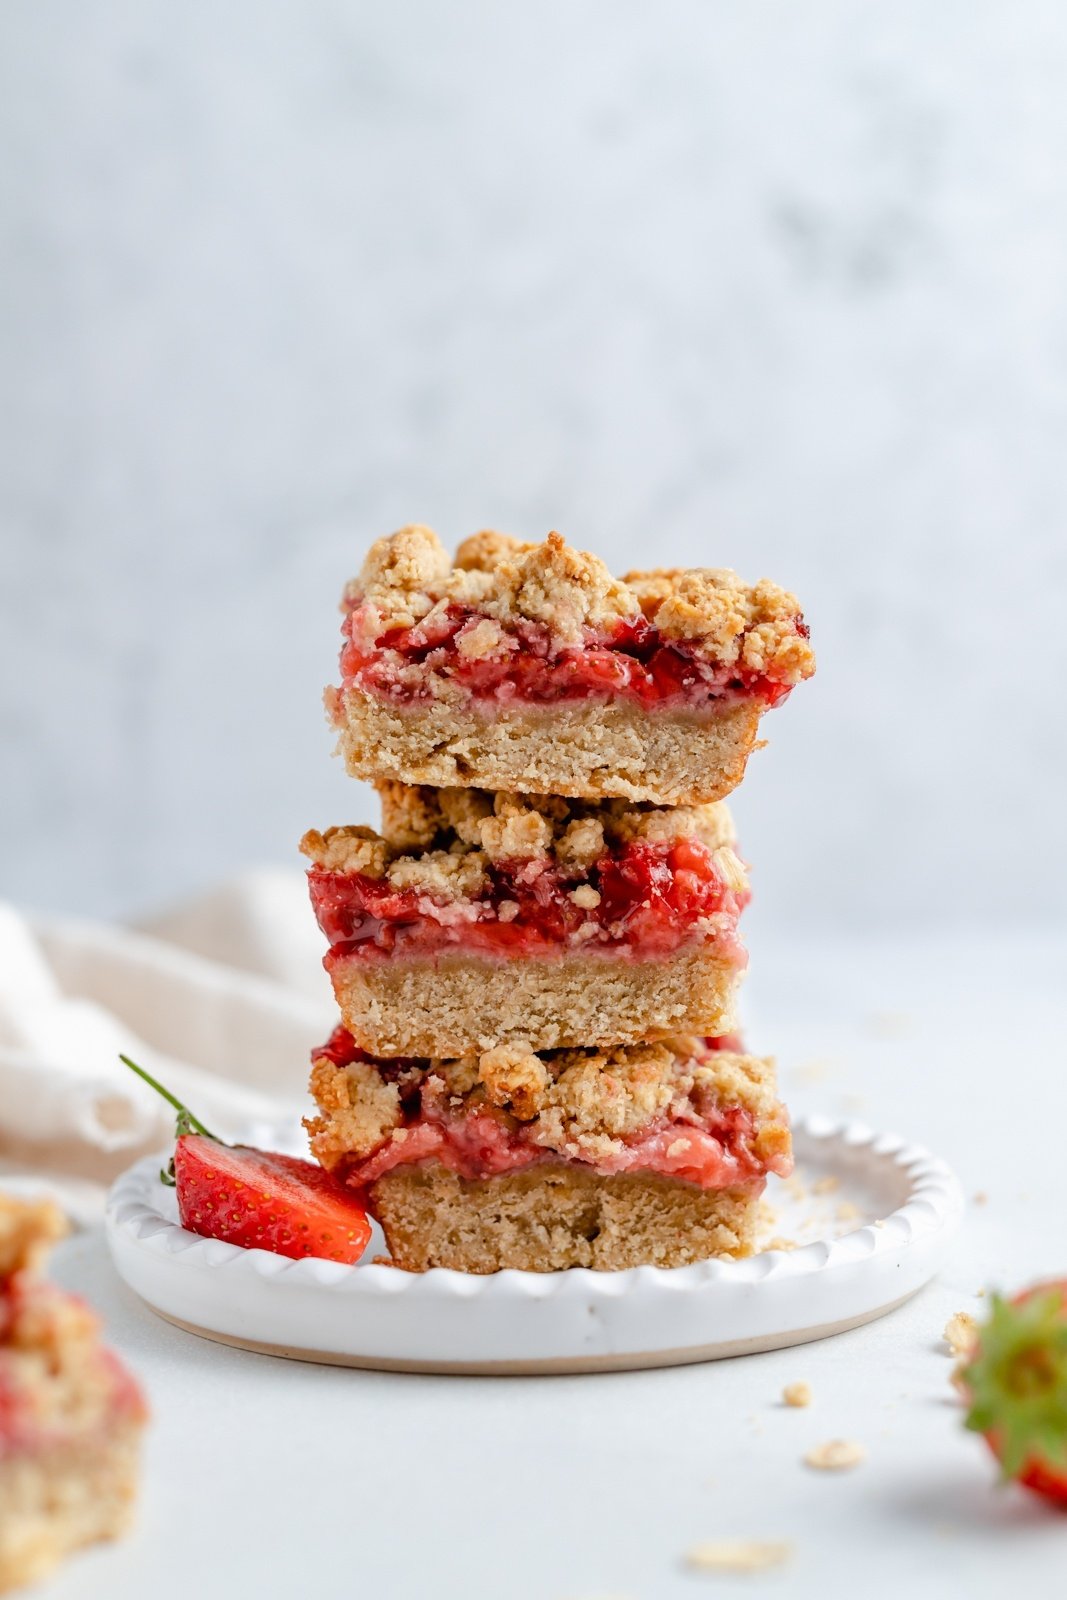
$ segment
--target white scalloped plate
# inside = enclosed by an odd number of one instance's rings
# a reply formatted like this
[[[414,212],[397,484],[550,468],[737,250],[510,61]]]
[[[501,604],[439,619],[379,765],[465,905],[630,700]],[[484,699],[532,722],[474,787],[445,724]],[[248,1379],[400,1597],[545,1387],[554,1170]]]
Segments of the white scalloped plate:
[[[622,1272],[569,1271],[541,1274],[513,1271],[478,1277],[441,1269],[414,1275],[372,1262],[373,1240],[363,1263],[351,1268],[323,1260],[294,1260],[198,1237],[179,1227],[173,1192],[159,1184],[157,1157],[142,1161],[117,1180],[109,1197],[107,1227],[112,1257],[124,1281],[161,1316],[203,1337],[281,1356],[377,1369],[472,1374],[587,1372],[673,1365],[773,1349],[822,1338],[877,1318],[909,1298],[938,1271],[963,1213],[961,1190],[950,1168],[923,1149],[857,1125],[812,1116],[794,1126],[798,1176],[773,1188],[767,1234],[795,1241],[795,1249],[769,1248],[743,1261],[710,1261],[671,1270],[646,1266]]]

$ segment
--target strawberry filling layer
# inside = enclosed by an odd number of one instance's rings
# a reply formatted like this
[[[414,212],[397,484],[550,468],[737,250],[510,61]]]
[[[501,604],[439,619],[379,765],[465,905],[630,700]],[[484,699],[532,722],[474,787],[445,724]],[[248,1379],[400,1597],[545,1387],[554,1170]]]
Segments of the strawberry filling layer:
[[[486,1179],[538,1164],[574,1163],[606,1175],[638,1171],[683,1180],[707,1189],[742,1187],[762,1190],[769,1171],[787,1177],[793,1162],[785,1155],[763,1161],[753,1148],[758,1130],[753,1113],[739,1105],[708,1104],[688,1117],[652,1123],[624,1141],[616,1141],[613,1153],[592,1161],[575,1146],[561,1151],[536,1143],[536,1123],[524,1124],[503,1111],[479,1102],[473,1109],[455,1108],[438,1078],[422,1069],[427,1064],[401,1059],[381,1060],[364,1054],[342,1027],[319,1052],[342,1066],[358,1059],[373,1061],[385,1077],[398,1083],[406,1121],[376,1151],[344,1168],[345,1182],[359,1188],[398,1168],[430,1163],[444,1166],[466,1179]]]
[[[311,868],[308,874],[313,907],[330,947],[327,968],[348,957],[427,956],[457,951],[490,957],[552,957],[574,949],[646,960],[667,956],[688,945],[714,943],[724,960],[743,967],[746,955],[737,938],[737,922],[749,892],[730,889],[716,866],[713,854],[699,839],[685,839],[667,843],[636,841],[601,857],[586,873],[568,875],[548,856],[489,863],[485,892],[467,900],[444,900],[410,887],[396,889],[388,880]],[[590,885],[600,897],[595,907],[579,907],[571,896],[578,884]]]
[[[485,618],[475,610],[453,603],[434,611],[418,625],[386,631],[367,648],[367,610],[358,604],[344,617],[341,668],[343,688],[358,688],[397,704],[416,703],[432,697],[426,676],[439,673],[487,704],[549,704],[567,701],[626,698],[648,708],[701,710],[726,699],[753,698],[770,708],[785,699],[793,685],[736,663],[729,665],[706,660],[684,641],[669,640],[644,616],[620,620],[609,634],[589,633],[583,645],[556,649],[547,626],[519,619],[501,634],[500,646],[487,656],[466,656],[460,644]],[[808,627],[799,613],[794,623],[797,634],[807,639]]]
[[[684,1180],[709,1189],[763,1186],[768,1168],[748,1163],[739,1149],[730,1148],[730,1132],[721,1124],[715,1131],[674,1122],[628,1142],[621,1152],[609,1159],[588,1162],[539,1147],[504,1127],[488,1113],[475,1113],[442,1122],[425,1115],[417,1119],[366,1160],[352,1165],[345,1179],[356,1187],[368,1184],[399,1167],[428,1163],[441,1164],[466,1179],[483,1179],[516,1171],[535,1164],[556,1164],[571,1159],[604,1175],[638,1171]],[[748,1113],[736,1108],[732,1116],[752,1122]]]

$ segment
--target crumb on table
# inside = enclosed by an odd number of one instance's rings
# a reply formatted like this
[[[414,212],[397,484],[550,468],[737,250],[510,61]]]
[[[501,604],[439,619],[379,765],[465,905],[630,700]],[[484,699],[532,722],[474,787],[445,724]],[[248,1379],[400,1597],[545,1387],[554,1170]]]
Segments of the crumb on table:
[[[975,1318],[968,1312],[962,1311],[954,1314],[947,1323],[943,1331],[943,1338],[953,1356],[965,1356],[971,1353],[977,1341],[977,1324]]]
[[[853,1441],[839,1440],[830,1440],[813,1448],[806,1453],[803,1459],[805,1464],[817,1470],[836,1471],[848,1470],[861,1464],[866,1458],[866,1451],[863,1446]]]

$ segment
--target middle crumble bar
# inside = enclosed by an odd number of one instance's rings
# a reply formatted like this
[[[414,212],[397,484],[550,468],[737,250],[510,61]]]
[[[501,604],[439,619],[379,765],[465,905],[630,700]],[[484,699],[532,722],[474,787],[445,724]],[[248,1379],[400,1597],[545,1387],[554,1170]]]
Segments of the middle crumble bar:
[[[737,980],[747,960],[736,927],[749,893],[728,810],[722,802],[668,809],[618,800],[592,802],[464,789],[418,787],[381,783],[382,833],[360,826],[311,831],[302,840],[315,914],[331,946],[325,960],[346,1026],[360,1047],[380,1056],[456,1056],[516,1041],[538,1050],[637,1042],[682,1032],[716,1036],[734,1029]]]

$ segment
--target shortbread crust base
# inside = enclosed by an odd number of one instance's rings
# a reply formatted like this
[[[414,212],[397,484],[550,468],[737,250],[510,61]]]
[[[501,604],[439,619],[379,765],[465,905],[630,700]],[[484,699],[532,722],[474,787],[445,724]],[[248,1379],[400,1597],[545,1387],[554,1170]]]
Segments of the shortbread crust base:
[[[354,959],[336,961],[330,974],[345,1026],[361,1048],[376,1056],[456,1057],[517,1042],[535,1051],[635,1043],[680,1034],[718,1036],[735,1031],[739,968],[704,948],[653,961],[574,955],[551,960],[528,959],[492,960],[448,956],[438,960]]]
[[[483,1180],[465,1180],[442,1166],[408,1167],[389,1173],[371,1186],[371,1205],[384,1230],[394,1264],[418,1272],[437,1266],[480,1275],[510,1268],[540,1272],[582,1266],[600,1270],[620,1270],[644,1264],[672,1267],[720,1256],[735,1258],[753,1253],[760,1186],[706,1191],[688,1183],[651,1174],[603,1175],[573,1165],[545,1165]]]
[[[339,746],[351,776],[374,780],[391,777],[409,784],[463,786],[591,799],[617,797],[669,806],[700,804],[724,798],[741,782],[749,754],[755,746],[762,705],[751,698],[725,702],[700,713],[670,710],[648,711],[636,703],[587,701],[479,712],[476,708],[429,700],[403,709],[351,687],[340,694]]]
[[[37,1454],[12,1455],[0,1463],[0,1594],[38,1580],[78,1548],[122,1535],[130,1523],[136,1491],[141,1423],[125,1422],[118,1426],[104,1444],[95,1438],[51,1447]]]

